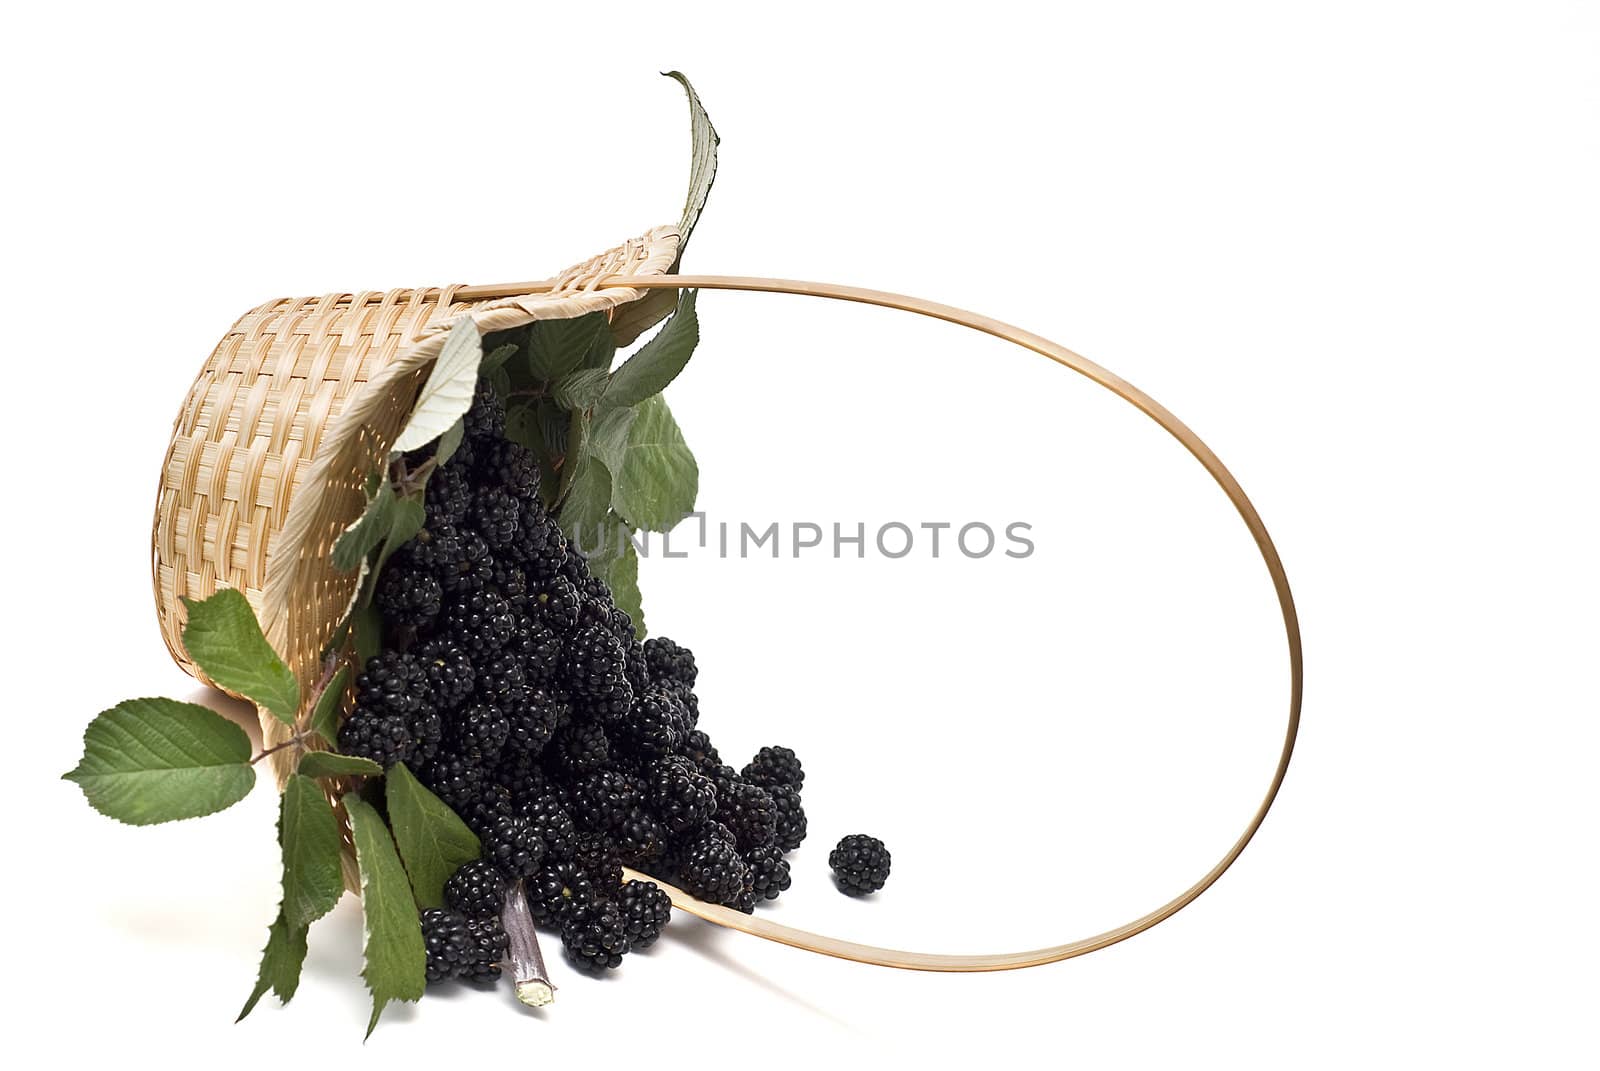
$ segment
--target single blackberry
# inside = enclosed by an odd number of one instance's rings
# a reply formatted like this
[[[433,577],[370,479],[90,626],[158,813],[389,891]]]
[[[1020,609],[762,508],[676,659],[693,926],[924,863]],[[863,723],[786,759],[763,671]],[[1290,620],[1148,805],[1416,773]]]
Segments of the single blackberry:
[[[776,899],[782,892],[788,890],[792,883],[789,863],[785,860],[781,849],[774,845],[769,845],[744,853],[744,859],[750,869],[750,888],[760,898],[768,900]]]
[[[506,743],[507,748],[533,755],[542,753],[559,726],[570,719],[571,707],[569,702],[557,694],[542,688],[535,687],[524,690],[521,702],[513,705],[508,714],[509,734]]]
[[[547,768],[572,780],[582,775],[608,766],[611,761],[608,736],[598,723],[586,721],[574,721],[554,734],[547,749]]]
[[[488,824],[480,834],[484,859],[488,859],[509,879],[513,880],[533,873],[540,865],[546,850],[545,844],[528,820],[514,815],[503,815]]]
[[[432,761],[419,765],[415,773],[421,783],[459,814],[466,812],[476,800],[486,780],[483,768],[465,761],[462,757],[451,753],[442,753]]]
[[[580,832],[575,840],[574,861],[588,877],[597,898],[609,898],[620,891],[622,883],[622,866],[615,841],[606,834]]]
[[[668,758],[651,763],[645,770],[647,802],[650,808],[671,834],[683,833],[711,817],[717,809],[717,797],[714,785],[682,759]]]
[[[410,559],[433,573],[446,597],[459,597],[485,588],[491,580],[493,563],[487,543],[475,532],[447,524],[424,528],[408,547],[407,553]]]
[[[734,904],[750,881],[750,869],[717,823],[709,823],[675,854],[675,870],[684,888],[699,899],[720,904]]]
[[[471,655],[475,665],[480,665],[484,656],[498,651],[511,641],[516,628],[516,620],[511,607],[502,596],[492,591],[482,590],[469,593],[446,609],[442,622],[442,630]]]
[[[734,786],[743,782],[736,771],[732,767],[725,764],[720,764],[706,770],[705,774],[713,783],[719,798],[732,792]]]
[[[644,651],[651,679],[657,682],[672,680],[692,688],[697,681],[698,671],[692,651],[665,637],[651,637],[644,642]]]
[[[444,734],[444,717],[430,705],[423,708],[409,723],[409,730],[414,742],[411,758],[407,762],[425,763],[433,760],[440,751]]]
[[[714,770],[722,765],[719,753],[705,732],[698,730],[690,730],[681,739],[677,754],[687,759],[699,770],[703,772]]]
[[[629,866],[638,867],[647,867],[661,858],[666,851],[668,836],[666,828],[655,816],[642,806],[634,806],[613,831],[621,860]]]
[[[445,636],[437,636],[424,641],[416,650],[417,657],[422,666],[436,705],[442,710],[451,710],[458,706],[471,695],[475,681],[475,671],[466,653],[457,643]]]
[[[498,918],[504,907],[507,891],[506,879],[489,860],[482,858],[460,865],[444,886],[445,900],[449,907],[469,919]]]
[[[510,791],[493,781],[485,781],[479,785],[477,791],[464,807],[457,809],[458,816],[481,838],[487,835],[489,829],[503,818],[514,816],[517,812]]]
[[[456,525],[462,523],[465,518],[471,499],[468,469],[453,458],[450,463],[437,469],[429,476],[424,497],[425,509],[425,522],[429,527],[441,524]]]
[[[464,918],[456,912],[443,909],[430,909],[420,912],[420,923],[426,952],[425,975],[428,984],[435,984],[460,977],[477,955],[477,946]]]
[[[579,605],[579,596],[572,583],[561,576],[542,576],[530,570],[526,603],[529,613],[559,635],[564,635],[574,629],[578,621]]]
[[[507,789],[517,803],[543,795],[547,791],[548,780],[538,753],[515,749],[512,743],[516,731],[513,717],[513,736],[502,753],[500,760],[492,774],[492,780]]]
[[[491,766],[496,763],[511,731],[511,721],[496,704],[479,701],[470,704],[456,713],[452,721],[451,743],[457,753],[481,766]]]
[[[613,735],[624,752],[640,759],[647,759],[665,756],[677,749],[683,736],[687,731],[681,704],[668,693],[652,690],[636,700],[627,716],[621,720]]]
[[[614,636],[602,629],[592,626],[574,633],[567,641],[564,652],[563,667],[569,686],[576,696],[588,698],[607,698],[627,692],[630,706],[632,700],[631,689],[624,672],[624,648]]]
[[[758,895],[752,887],[748,884],[742,888],[737,896],[726,905],[748,915],[753,914],[759,899]]]
[[[775,833],[778,846],[785,851],[792,851],[800,846],[807,834],[807,819],[801,803],[800,793],[792,787],[779,785],[767,790],[773,801],[776,817]]]
[[[569,562],[580,559],[571,547],[556,520],[547,513],[538,498],[523,499],[518,543],[511,550],[528,574],[530,581],[535,579],[548,581],[560,577],[575,585],[576,581],[568,573]]]
[[[776,845],[777,812],[772,798],[767,791],[757,786],[741,782],[729,784],[726,793],[719,788],[716,818],[733,832],[740,850],[747,853],[757,849]]]
[[[338,733],[338,749],[343,754],[370,759],[386,768],[412,758],[414,744],[408,720],[404,716],[378,713],[358,707],[344,722]]]
[[[593,885],[585,870],[574,861],[558,861],[544,865],[523,883],[532,916],[538,923],[558,925],[575,911],[587,906],[596,900]]]
[[[517,540],[520,529],[520,503],[508,492],[496,486],[480,487],[475,491],[472,505],[468,515],[470,524],[478,531],[493,552],[508,551]]]
[[[615,904],[605,901],[596,902],[570,914],[562,923],[561,936],[563,944],[574,965],[586,971],[599,972],[618,967],[629,948],[626,922]]]
[[[829,856],[829,866],[833,870],[840,890],[852,895],[861,895],[877,891],[883,887],[890,872],[891,856],[882,841],[868,835],[852,834],[842,838]]]
[[[699,706],[698,699],[692,688],[679,681],[656,681],[658,687],[676,696],[682,705],[685,712],[685,720],[688,727],[692,729],[697,725],[699,717]]]
[[[386,649],[369,659],[356,684],[356,708],[379,714],[399,715],[408,719],[415,716],[427,705],[431,705],[431,697],[426,674],[420,662],[414,655]]]
[[[627,634],[619,637],[624,645],[624,674],[636,696],[650,690],[651,679],[642,644],[632,632],[631,618],[621,611],[617,611],[626,623]]]
[[[491,561],[489,575],[490,585],[516,609],[525,606],[528,592],[528,584],[525,570],[514,562],[495,555]]]
[[[601,769],[586,774],[573,784],[570,812],[572,819],[580,830],[601,832],[610,830],[621,822],[640,801],[640,794],[628,777],[620,772],[612,769]]]
[[[560,668],[562,646],[559,636],[544,622],[526,614],[519,613],[512,640],[506,649],[515,653],[522,659],[526,678],[531,683],[549,682],[556,676]]]
[[[568,812],[554,795],[544,794],[521,799],[517,802],[517,814],[527,820],[547,846],[547,859],[570,861],[575,857],[577,837],[576,826]]]
[[[487,380],[479,378],[473,402],[464,418],[465,435],[471,440],[497,440],[504,436],[506,412],[503,401]]]
[[[804,772],[800,762],[792,749],[780,746],[762,747],[742,772],[742,778],[752,784],[768,788],[780,785],[789,786],[798,791],[803,788]]]
[[[462,977],[468,980],[478,982],[492,981],[499,978],[501,971],[500,963],[509,955],[509,937],[499,916],[495,915],[479,919],[467,918],[466,928],[473,945],[473,954],[462,972]]]
[[[615,900],[616,906],[622,916],[630,950],[638,950],[648,947],[656,941],[670,918],[671,904],[669,896],[656,883],[634,880],[625,884]]]
[[[522,660],[512,653],[504,650],[494,653],[486,653],[479,656],[476,662],[476,693],[478,697],[503,711],[518,709],[526,702],[527,692],[525,675]]]
[[[402,563],[391,563],[379,579],[374,598],[385,625],[417,628],[427,626],[441,611],[443,591],[436,577],[419,567],[394,567]]]
[[[474,471],[478,485],[502,489],[515,500],[538,500],[540,488],[540,473],[538,463],[532,454],[519,443],[502,439],[491,443],[481,444],[475,460]]]

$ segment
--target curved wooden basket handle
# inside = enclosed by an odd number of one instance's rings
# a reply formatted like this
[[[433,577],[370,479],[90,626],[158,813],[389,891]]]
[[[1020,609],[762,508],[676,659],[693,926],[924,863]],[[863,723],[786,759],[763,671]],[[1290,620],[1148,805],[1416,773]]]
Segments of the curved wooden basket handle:
[[[1288,718],[1281,752],[1267,792],[1245,829],[1216,865],[1176,897],[1144,915],[1109,931],[1063,944],[1021,952],[971,955],[934,954],[879,948],[807,932],[702,901],[661,882],[676,907],[711,922],[783,944],[849,960],[904,969],[951,972],[997,971],[1042,965],[1099,950],[1151,928],[1195,900],[1232,865],[1260,827],[1278,793],[1292,755],[1300,719],[1303,684],[1303,655],[1296,609],[1281,559],[1261,518],[1239,484],[1213,451],[1185,424],[1151,397],[1101,366],[1038,335],[979,314],[914,297],[835,284],[737,276],[671,275],[650,277],[613,276],[598,281],[597,286],[740,290],[813,296],[892,308],[954,323],[1012,342],[1081,374],[1136,407],[1174,437],[1201,463],[1234,505],[1254,539],[1274,585],[1284,623],[1291,674]],[[464,288],[457,296],[477,298],[524,294],[550,288],[542,282]]]

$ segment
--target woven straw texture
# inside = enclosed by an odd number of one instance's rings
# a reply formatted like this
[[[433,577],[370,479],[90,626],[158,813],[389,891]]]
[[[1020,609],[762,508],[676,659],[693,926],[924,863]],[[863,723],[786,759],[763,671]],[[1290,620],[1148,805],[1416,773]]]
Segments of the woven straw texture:
[[[206,679],[183,650],[184,597],[203,599],[226,585],[244,592],[270,641],[310,695],[322,653],[356,592],[357,574],[337,572],[329,561],[334,540],[365,509],[364,479],[382,464],[449,329],[465,315],[484,333],[617,308],[644,297],[642,289],[597,286],[610,275],[661,275],[671,270],[679,244],[679,230],[669,225],[655,229],[559,274],[549,292],[474,302],[456,300],[458,286],[271,300],[241,316],[212,352],[178,414],[165,462],[154,518],[153,579],[161,630],[171,655],[189,674]],[[265,746],[288,740],[291,730],[269,714],[261,715]],[[286,750],[272,756],[279,783],[288,775],[290,756]]]

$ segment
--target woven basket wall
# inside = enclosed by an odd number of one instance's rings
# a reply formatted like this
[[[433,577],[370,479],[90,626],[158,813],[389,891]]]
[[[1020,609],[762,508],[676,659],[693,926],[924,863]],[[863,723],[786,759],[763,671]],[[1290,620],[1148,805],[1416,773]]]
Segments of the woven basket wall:
[[[680,231],[670,226],[657,228],[558,275],[548,292],[477,302],[456,301],[457,286],[272,300],[244,314],[223,337],[200,372],[176,420],[162,475],[154,519],[153,572],[156,606],[166,646],[183,670],[205,680],[183,648],[184,597],[203,599],[225,585],[247,596],[269,641],[309,692],[323,651],[356,592],[357,574],[336,571],[329,560],[333,542],[365,508],[364,479],[383,462],[450,327],[466,315],[485,333],[602,310],[610,313],[644,296],[645,290],[596,286],[607,275],[665,275],[676,258]],[[291,730],[268,713],[260,717],[266,746],[287,740]],[[289,770],[289,754],[275,754],[274,771],[281,785]]]

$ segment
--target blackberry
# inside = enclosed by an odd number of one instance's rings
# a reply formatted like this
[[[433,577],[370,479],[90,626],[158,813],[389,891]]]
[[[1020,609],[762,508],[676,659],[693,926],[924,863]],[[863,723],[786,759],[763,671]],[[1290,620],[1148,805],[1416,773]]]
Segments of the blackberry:
[[[852,895],[861,895],[877,891],[883,887],[890,872],[891,856],[882,841],[868,835],[852,834],[842,838],[829,856],[829,866],[833,870],[840,890]]]
[[[624,673],[635,695],[644,694],[650,687],[651,679],[642,644],[632,632],[632,623],[627,614],[618,611],[626,625],[626,635],[619,636],[625,647]]]
[[[804,774],[800,761],[792,750],[782,746],[762,747],[742,772],[743,778],[751,784],[769,788],[780,785],[791,787],[798,791],[803,788]]]
[[[588,877],[597,898],[609,898],[621,889],[622,882],[622,870],[616,844],[609,836],[598,833],[586,833],[580,832],[575,840],[574,861]]]
[[[706,770],[704,775],[712,781],[719,798],[731,793],[735,785],[742,783],[738,774],[732,767],[725,764],[720,764]]]
[[[576,581],[568,572],[569,562],[582,559],[572,550],[557,521],[547,513],[537,497],[524,500],[520,524],[519,539],[511,551],[527,571],[530,579],[551,580],[560,577],[575,585]]]
[[[740,856],[727,833],[716,823],[709,823],[675,855],[675,868],[679,879],[685,889],[700,899],[719,904],[733,904],[750,881],[750,869]]]
[[[374,597],[376,605],[386,626],[423,627],[433,620],[441,610],[443,591],[438,581],[431,573],[419,568],[394,567],[397,563],[391,563],[379,579]]]
[[[547,858],[564,861],[573,861],[576,852],[577,832],[576,827],[569,813],[552,794],[544,794],[518,800],[517,814],[527,820],[547,846]]]
[[[624,674],[624,648],[614,636],[602,629],[592,626],[575,633],[567,642],[564,653],[563,666],[570,687],[577,696],[599,699],[626,693],[631,706],[631,688]]]
[[[697,724],[699,717],[699,707],[698,698],[691,687],[680,682],[668,680],[663,682],[656,682],[659,688],[674,695],[682,705],[685,712],[686,725],[692,730]]]
[[[592,722],[574,722],[555,733],[550,742],[548,766],[569,779],[609,766],[611,759],[607,734],[599,724]]]
[[[678,754],[687,759],[698,769],[703,772],[714,770],[722,765],[719,754],[707,734],[699,730],[691,730],[681,738]]]
[[[651,637],[644,642],[643,648],[652,681],[676,681],[690,688],[696,683],[698,672],[693,653],[687,648],[679,645],[667,637]]]
[[[469,522],[480,534],[493,552],[508,551],[517,540],[520,530],[521,507],[517,499],[500,487],[479,487],[475,493],[469,515]]]
[[[682,759],[668,758],[651,763],[645,770],[647,802],[650,808],[670,833],[683,833],[709,818],[718,807],[715,786]]]
[[[384,714],[358,708],[345,721],[338,731],[338,750],[343,754],[370,759],[387,768],[412,757],[414,742],[407,719],[403,716]]]
[[[507,647],[522,659],[526,678],[531,683],[547,682],[555,677],[560,667],[561,653],[561,641],[556,632],[543,622],[525,614],[519,614],[512,641]]]
[[[488,575],[490,585],[514,607],[520,607],[525,605],[528,592],[528,584],[525,571],[515,563],[497,556],[492,558]]]
[[[442,524],[422,531],[411,546],[410,557],[433,574],[447,597],[459,597],[485,588],[492,577],[493,564],[487,543],[474,531]]]
[[[557,634],[564,634],[573,630],[577,624],[579,611],[579,598],[576,588],[562,576],[542,576],[535,572],[528,576],[528,592],[526,602],[529,612]]]
[[[665,827],[652,813],[640,806],[634,806],[613,831],[621,860],[629,866],[638,867],[647,867],[662,857],[667,847],[668,835]]]
[[[607,831],[619,824],[639,802],[640,793],[627,776],[615,770],[603,769],[586,774],[574,784],[572,792],[571,817],[580,830]]]
[[[627,717],[622,720],[615,735],[619,744],[624,751],[641,759],[646,759],[664,756],[676,750],[683,736],[687,731],[681,706],[673,696],[657,691],[649,691],[636,701]]]
[[[737,782],[728,786],[726,793],[719,789],[716,816],[735,836],[737,845],[743,853],[776,845],[776,806],[766,790],[751,784]]]
[[[515,815],[516,811],[510,791],[491,780],[480,784],[475,794],[462,809],[457,809],[458,816],[481,838],[485,836],[492,825],[501,819]]]
[[[456,714],[452,728],[452,746],[456,752],[481,766],[493,766],[507,741],[511,728],[511,722],[498,706],[481,701],[472,703]]]
[[[780,785],[767,790],[774,803],[776,818],[775,832],[777,845],[784,851],[792,851],[800,846],[807,834],[807,819],[802,806],[799,792],[792,787]]]
[[[512,718],[513,736],[504,750],[492,776],[494,782],[506,788],[517,803],[540,796],[547,791],[547,778],[538,754],[516,749],[513,745],[516,721]]]
[[[449,907],[469,919],[498,918],[504,908],[507,891],[507,884],[504,877],[490,861],[482,858],[460,865],[444,886],[445,900]]]
[[[573,861],[559,861],[545,865],[523,883],[531,914],[537,923],[558,925],[572,913],[594,902],[595,894],[592,882],[583,868]]]
[[[472,656],[476,665],[484,656],[498,651],[511,641],[516,628],[516,619],[510,606],[503,597],[492,591],[484,590],[470,593],[455,603],[445,612],[442,629]]]
[[[431,761],[439,754],[444,734],[444,720],[441,714],[431,706],[426,706],[409,722],[409,730],[414,741],[411,759],[407,760],[422,763]]]
[[[421,764],[415,772],[419,781],[460,815],[467,812],[479,795],[485,782],[485,772],[481,767],[468,762],[458,755],[443,753],[431,762]]]
[[[497,653],[480,655],[476,663],[476,693],[482,700],[492,704],[502,711],[516,709],[524,703],[527,695],[525,675],[522,661],[513,653],[501,651]]]
[[[746,853],[744,859],[750,869],[750,889],[761,899],[772,900],[790,888],[792,881],[789,863],[785,860],[781,849],[776,846],[765,846]]]
[[[462,972],[462,977],[472,981],[492,981],[498,978],[501,972],[500,963],[509,955],[509,938],[498,915],[478,919],[468,918],[465,924],[473,946],[473,954]]]
[[[436,705],[443,710],[451,710],[458,706],[471,695],[475,682],[475,672],[467,653],[456,643],[444,635],[424,641],[417,649],[417,655]]]
[[[600,972],[618,967],[629,948],[626,922],[622,914],[615,905],[605,901],[598,901],[570,914],[563,922],[561,929],[562,942],[575,967],[592,972]]]
[[[562,722],[570,720],[571,710],[570,703],[558,695],[541,688],[525,689],[521,702],[513,706],[508,714],[509,730],[506,746],[510,749],[534,755],[541,754]]]
[[[379,714],[398,715],[408,719],[419,713],[431,698],[426,674],[419,660],[413,655],[392,650],[386,650],[369,659],[356,684],[356,708]]]
[[[502,438],[504,434],[506,413],[503,401],[486,379],[480,378],[477,384],[474,400],[464,418],[464,430],[468,438],[478,440],[493,440]]]
[[[541,480],[539,466],[533,455],[519,443],[504,439],[481,445],[474,462],[475,474],[480,485],[501,489],[517,500],[538,500]]]
[[[441,524],[457,525],[463,522],[472,499],[467,468],[452,458],[451,463],[437,469],[429,476],[424,497],[425,511],[425,522],[429,527]]]
[[[489,859],[509,880],[523,877],[537,870],[546,851],[545,844],[528,820],[514,815],[503,815],[490,822],[480,834],[484,858]]]
[[[648,947],[656,941],[670,918],[671,904],[669,896],[656,883],[635,880],[627,883],[615,899],[616,907],[622,916],[630,950],[638,950]]]
[[[425,975],[428,984],[435,984],[460,977],[477,956],[477,946],[464,918],[456,912],[443,909],[429,909],[421,912],[420,923],[426,952]]]

